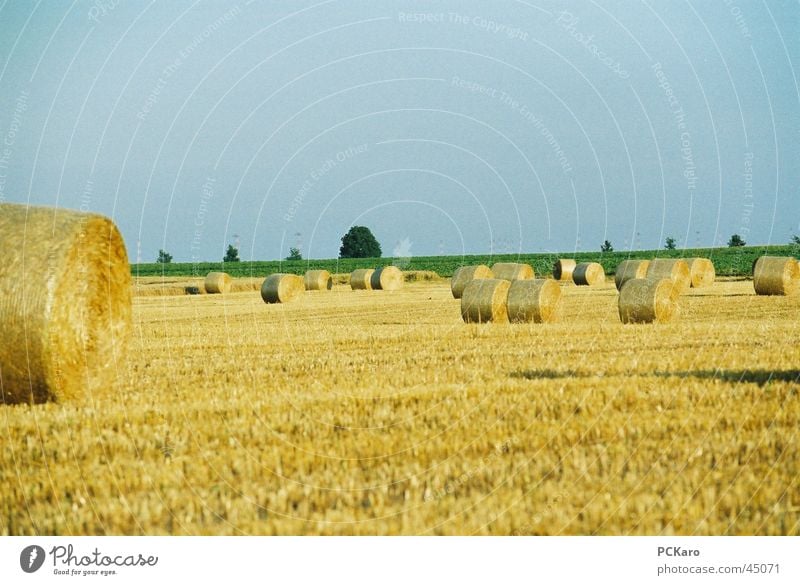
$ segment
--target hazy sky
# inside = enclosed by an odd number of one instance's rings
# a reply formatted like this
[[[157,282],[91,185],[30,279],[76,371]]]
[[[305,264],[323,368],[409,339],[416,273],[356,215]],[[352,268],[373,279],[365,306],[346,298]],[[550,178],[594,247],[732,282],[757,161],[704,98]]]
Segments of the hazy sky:
[[[227,245],[239,239],[242,259],[277,259],[298,244],[306,258],[336,257],[342,234],[353,224],[370,226],[387,255],[594,250],[607,238],[619,249],[661,247],[666,236],[675,236],[680,246],[719,245],[737,231],[750,243],[786,243],[800,228],[800,5],[797,1],[533,2],[244,1],[239,3],[113,0],[78,2],[5,0],[0,5],[0,200],[89,209],[112,216],[122,230],[132,260],[153,261],[162,246],[179,261],[220,260]]]

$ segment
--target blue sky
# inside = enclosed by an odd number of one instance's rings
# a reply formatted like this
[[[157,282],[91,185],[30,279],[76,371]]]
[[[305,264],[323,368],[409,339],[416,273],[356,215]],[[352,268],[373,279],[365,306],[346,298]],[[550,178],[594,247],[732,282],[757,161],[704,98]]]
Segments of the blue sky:
[[[163,247],[179,261],[220,260],[227,245],[239,241],[242,259],[277,259],[297,245],[306,257],[335,258],[342,234],[353,224],[370,226],[389,257],[396,248],[406,255],[594,250],[607,238],[619,249],[660,247],[669,235],[682,246],[721,245],[736,231],[750,243],[783,243],[800,230],[800,99],[796,68],[800,61],[800,5],[796,2],[602,2],[258,2],[26,2],[10,0],[0,4],[0,200],[88,209],[112,216],[122,230],[132,260],[152,261]]]

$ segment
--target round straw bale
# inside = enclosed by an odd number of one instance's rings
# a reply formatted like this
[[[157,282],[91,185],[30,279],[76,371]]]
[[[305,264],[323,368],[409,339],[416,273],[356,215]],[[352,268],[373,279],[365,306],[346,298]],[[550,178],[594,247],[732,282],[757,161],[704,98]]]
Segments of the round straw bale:
[[[690,286],[693,288],[698,288],[710,286],[714,283],[716,274],[714,265],[710,259],[704,258],[690,258],[686,260],[689,267],[690,273]]]
[[[632,279],[625,282],[620,291],[618,302],[619,315],[622,323],[650,323],[654,322],[663,323],[670,321],[677,313],[677,297],[673,281],[668,278],[656,280],[648,279]]]
[[[615,271],[615,283],[617,290],[620,290],[623,284],[629,280],[636,278],[645,278],[650,261],[648,260],[639,260],[629,259],[621,262],[617,267]]]
[[[331,290],[333,285],[333,280],[328,270],[308,270],[304,276],[304,285],[306,290],[311,291],[320,291]]]
[[[230,292],[232,284],[232,279],[227,273],[221,272],[209,272],[204,281],[204,287],[207,294],[226,294]]]
[[[261,288],[261,296],[265,303],[284,303],[292,301],[302,295],[305,289],[303,277],[293,274],[277,273],[268,276],[264,281]]]
[[[646,278],[653,280],[660,280],[664,278],[670,278],[673,282],[676,294],[682,294],[691,286],[691,280],[689,266],[684,260],[680,259],[656,258],[651,261],[647,270]]]
[[[350,281],[351,289],[356,290],[371,290],[371,277],[375,269],[357,269],[352,272],[350,276]]]
[[[754,284],[755,292],[759,295],[783,295],[790,296],[800,292],[800,267],[795,259],[791,257],[762,256],[756,262],[754,269]]]
[[[572,259],[559,259],[554,263],[553,270],[553,276],[555,280],[562,281],[572,281],[573,272],[576,266],[576,261]]]
[[[503,279],[476,279],[468,283],[463,292],[461,300],[461,310],[463,320],[468,323],[473,322],[479,323],[492,322],[508,322],[507,303],[508,292],[511,282]]]
[[[522,263],[496,263],[492,266],[491,270],[495,279],[514,280],[525,280],[534,279],[534,271],[531,265]]]
[[[5,253],[0,265],[0,403],[36,403],[68,400],[113,386],[131,325],[131,274],[123,238],[112,221],[102,216],[59,209],[0,203],[0,248]]]
[[[370,281],[371,289],[376,290],[394,291],[402,288],[404,281],[403,272],[395,266],[386,266],[377,269],[371,274]]]
[[[454,298],[458,299],[462,297],[463,291],[467,284],[473,280],[478,279],[482,279],[493,278],[493,274],[490,268],[485,265],[478,265],[474,266],[464,266],[457,269],[453,275],[451,281],[451,290]]]
[[[572,275],[574,284],[581,286],[595,286],[604,284],[605,280],[605,273],[603,267],[599,263],[593,262],[577,263]]]
[[[535,280],[512,281],[507,296],[508,315],[510,322],[526,322],[545,323],[557,321],[558,316],[558,309],[561,297],[561,288],[554,279],[537,279]]]

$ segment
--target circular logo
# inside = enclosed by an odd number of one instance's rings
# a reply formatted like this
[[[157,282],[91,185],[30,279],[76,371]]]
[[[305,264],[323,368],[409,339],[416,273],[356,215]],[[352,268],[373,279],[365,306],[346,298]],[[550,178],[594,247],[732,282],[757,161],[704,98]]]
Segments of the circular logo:
[[[23,549],[20,555],[20,565],[22,570],[27,573],[33,573],[40,569],[45,560],[45,552],[43,548],[37,545],[30,545]]]

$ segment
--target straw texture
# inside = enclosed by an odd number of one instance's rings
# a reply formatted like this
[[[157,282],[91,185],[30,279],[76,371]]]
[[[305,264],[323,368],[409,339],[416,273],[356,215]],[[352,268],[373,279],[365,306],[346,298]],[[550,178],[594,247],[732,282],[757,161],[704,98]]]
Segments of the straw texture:
[[[373,290],[393,291],[402,288],[404,281],[403,273],[400,269],[394,266],[387,266],[376,269],[372,274],[370,278],[370,285]]]
[[[470,323],[508,322],[507,303],[508,291],[510,287],[510,281],[501,279],[478,279],[470,282],[465,288],[461,300],[461,309],[463,321]]]
[[[690,273],[690,286],[693,288],[699,288],[711,286],[715,281],[716,274],[714,265],[710,259],[706,258],[690,258],[686,260],[689,267]]]
[[[464,266],[457,269],[453,275],[451,281],[451,291],[454,298],[459,299],[461,298],[465,287],[473,280],[478,279],[482,279],[493,278],[493,274],[490,268],[485,265],[477,265],[475,266]]]
[[[677,301],[678,297],[673,281],[668,278],[656,280],[647,279],[630,279],[623,285],[618,298],[618,307],[620,319],[624,324],[637,323],[663,323],[671,321],[677,314]]]
[[[548,323],[558,320],[558,310],[561,297],[561,288],[554,279],[537,279],[535,280],[523,280],[513,281],[510,286],[507,297],[507,303],[508,317],[511,322],[523,322]]]
[[[759,295],[777,295],[792,296],[800,292],[800,267],[795,259],[791,257],[784,257],[762,256],[755,263],[753,271],[755,292]]]
[[[102,216],[59,209],[0,203],[0,248],[4,251],[0,266],[0,401],[7,403],[36,403],[74,399],[114,386],[117,365],[123,359],[127,336],[131,327],[131,276],[125,247],[121,235],[112,221]]]
[[[331,290],[333,285],[333,280],[329,271],[325,270],[308,270],[304,276],[304,282],[305,290],[312,291],[322,291]]]
[[[268,276],[264,281],[261,288],[261,296],[265,303],[285,303],[290,302],[300,297],[305,290],[303,277],[293,274],[278,273]]]
[[[676,293],[681,294],[687,291],[690,287],[691,283],[691,279],[689,267],[686,261],[679,259],[656,258],[651,261],[647,271],[646,278],[653,280],[660,280],[664,278],[668,278],[672,280]]]
[[[350,285],[353,290],[371,290],[371,277],[375,269],[357,269],[352,272],[350,276]]]
[[[554,279],[560,281],[572,282],[574,270],[577,264],[574,259],[559,259],[554,263],[553,274]]]
[[[603,267],[599,263],[593,262],[577,263],[572,275],[574,284],[581,286],[598,286],[604,284],[605,280],[605,273]]]
[[[493,278],[498,279],[502,279],[510,281],[515,280],[526,280],[534,278],[534,270],[529,264],[519,263],[496,263],[490,268],[493,274]]]
[[[221,272],[210,272],[206,277],[204,283],[204,287],[207,294],[226,294],[230,292],[232,284],[232,279],[227,273]]]
[[[617,290],[621,290],[623,284],[629,280],[637,278],[646,278],[647,271],[650,261],[645,259],[646,260],[624,260],[618,265],[615,271],[615,285]]]

